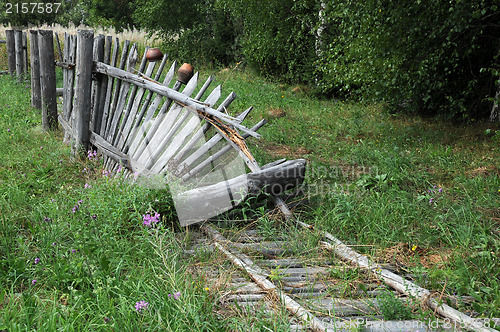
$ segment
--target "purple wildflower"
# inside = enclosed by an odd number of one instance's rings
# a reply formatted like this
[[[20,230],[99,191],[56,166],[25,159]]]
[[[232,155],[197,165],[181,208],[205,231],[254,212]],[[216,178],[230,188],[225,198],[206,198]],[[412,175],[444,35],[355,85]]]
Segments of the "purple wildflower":
[[[38,257],[34,259],[34,264],[37,264],[41,261],[40,258],[38,258]]]
[[[430,198],[429,203],[432,204],[434,200],[434,198]]]
[[[44,222],[48,222],[46,223],[52,222],[52,219],[48,217],[44,217]]]
[[[181,294],[180,292],[176,292],[175,294],[174,292],[174,299],[176,300],[180,298]]]
[[[76,253],[76,249],[72,249],[71,251],[72,253]]]
[[[136,302],[135,307],[136,311],[140,313],[148,309],[149,303],[145,301],[138,301],[140,302]]]
[[[56,242],[54,242],[53,241],[52,246],[55,246],[56,244]]]
[[[35,285],[37,281],[37,279],[33,279],[32,281],[32,285]]]
[[[150,214],[143,215],[143,224],[148,227],[152,227],[152,225],[158,223],[160,220],[160,215],[159,213],[155,213],[152,217]]]
[[[86,183],[85,182],[84,189],[88,189],[93,187],[89,184],[87,183]]]
[[[440,193],[444,190],[442,188],[439,188],[438,192]]]
[[[7,129],[7,132],[10,132],[10,129]]]
[[[92,160],[96,160],[98,159],[97,156],[97,152],[96,150],[92,151],[93,150],[88,150],[87,155],[88,159],[92,161]]]

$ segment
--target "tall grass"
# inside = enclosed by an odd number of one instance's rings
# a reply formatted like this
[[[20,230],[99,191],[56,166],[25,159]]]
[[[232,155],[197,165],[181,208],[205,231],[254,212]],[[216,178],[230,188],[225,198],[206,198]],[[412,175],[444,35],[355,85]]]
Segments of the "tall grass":
[[[111,175],[103,170],[99,159],[91,155],[89,160],[75,162],[70,160],[69,146],[63,145],[60,132],[45,133],[41,130],[40,113],[29,106],[29,89],[25,88],[26,82],[17,83],[4,75],[0,80],[0,228],[0,330],[16,331],[37,330],[122,330],[126,331],[159,330],[225,330],[223,323],[216,319],[213,308],[216,299],[201,279],[188,273],[186,261],[181,258],[182,236],[176,236],[171,227],[172,212],[165,192],[150,191],[125,180],[119,175]],[[160,213],[159,222],[149,227],[143,224],[144,215]]]
[[[445,280],[447,294],[474,296],[478,301],[474,306],[475,311],[488,316],[500,316],[500,264],[500,127],[491,123],[457,124],[438,119],[385,113],[379,105],[316,99],[308,94],[306,88],[300,86],[278,85],[256,76],[247,70],[238,68],[217,73],[226,90],[235,90],[239,97],[232,105],[233,109],[244,109],[252,104],[256,108],[248,123],[252,123],[263,116],[270,121],[261,131],[263,139],[251,142],[252,149],[262,164],[283,157],[308,159],[305,190],[310,203],[298,216],[304,220],[328,231],[351,244],[358,245],[375,259],[391,262],[419,273],[425,272],[428,278],[422,282],[431,289],[441,292]]]

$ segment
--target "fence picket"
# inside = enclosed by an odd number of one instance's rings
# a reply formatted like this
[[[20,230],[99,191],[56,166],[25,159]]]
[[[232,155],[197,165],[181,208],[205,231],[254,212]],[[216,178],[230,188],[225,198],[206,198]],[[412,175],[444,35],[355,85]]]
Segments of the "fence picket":
[[[178,128],[180,124],[176,122],[184,107],[176,103],[169,110],[159,127],[163,128],[161,132],[157,131],[153,135],[151,142],[143,152],[143,154],[136,159],[148,167],[152,166],[165,146],[168,141],[170,136],[173,135]],[[198,81],[198,73],[196,73],[189,81],[182,93],[188,97],[193,93]]]
[[[90,123],[90,130],[99,133],[101,125],[102,119],[102,113],[103,105],[100,105],[101,97],[102,79],[104,75],[99,75],[98,79],[92,82],[92,96],[93,104]],[[105,42],[104,35],[100,34],[94,40],[93,56],[93,60],[103,62],[104,58],[104,44]]]
[[[147,112],[143,123],[135,131],[133,135],[129,138],[130,142],[130,148],[126,149],[130,155],[134,156],[139,155],[151,139],[153,134],[165,116],[166,111],[160,110],[156,118],[152,120],[155,112],[156,112],[164,97],[158,94],[157,95]],[[173,78],[178,61],[174,61],[171,66],[164,79],[163,86],[168,86]]]
[[[16,72],[16,48],[15,41],[14,30],[7,30],[5,31],[6,35],[6,45],[7,49],[8,65],[8,69],[11,76],[14,76]]]
[[[30,30],[30,44],[31,76],[31,105],[36,108],[41,110],[42,107],[41,100],[40,71],[39,49],[38,44],[38,30]]]
[[[109,77],[106,75],[108,81],[103,111],[103,117],[101,123],[100,134],[101,132],[104,138],[105,135],[108,122],[109,124],[111,100],[112,97],[115,78],[113,77]],[[112,55],[109,63],[112,67],[116,66],[119,49],[119,40],[120,39],[116,38],[114,43]]]
[[[22,31],[16,30],[14,32],[15,50],[15,54],[16,66],[15,64],[16,71],[16,75],[19,81],[20,80],[21,80],[24,73],[24,62],[25,58],[23,48],[23,36]]]

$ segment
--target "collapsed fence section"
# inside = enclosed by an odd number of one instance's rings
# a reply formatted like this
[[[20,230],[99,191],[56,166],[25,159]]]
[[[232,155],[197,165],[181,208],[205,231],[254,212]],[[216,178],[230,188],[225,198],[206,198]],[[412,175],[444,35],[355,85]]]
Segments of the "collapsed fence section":
[[[215,78],[211,76],[199,87],[199,73],[194,73],[192,66],[185,64],[178,68],[176,60],[167,66],[168,59],[157,49],[148,49],[140,57],[136,45],[101,35],[95,36],[92,31],[80,30],[77,35],[65,34],[63,49],[56,33],[56,39],[61,61],[55,61],[53,31],[39,30],[30,32],[32,104],[42,110],[44,130],[52,130],[61,124],[65,133],[65,140],[71,143],[74,156],[85,154],[90,149],[97,149],[104,157],[104,164],[107,169],[117,171],[125,168],[128,175],[138,174],[144,185],[164,188],[168,186],[172,194],[181,225],[185,226],[207,219],[235,206],[248,195],[255,195],[263,190],[276,196],[302,183],[305,171],[305,160],[291,161],[280,160],[260,168],[246,144],[245,138],[261,136],[256,132],[267,122],[263,119],[249,129],[241,124],[253,108],[248,109],[236,116],[230,116],[227,110],[237,95],[232,92],[220,102],[222,91],[221,85],[209,90]],[[62,110],[57,111],[54,63],[63,69]],[[247,166],[252,173],[246,174]]]

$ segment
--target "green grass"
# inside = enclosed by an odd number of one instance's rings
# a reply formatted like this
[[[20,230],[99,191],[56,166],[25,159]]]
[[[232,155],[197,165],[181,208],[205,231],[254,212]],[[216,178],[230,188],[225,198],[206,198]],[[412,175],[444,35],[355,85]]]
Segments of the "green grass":
[[[330,232],[348,243],[367,246],[366,253],[383,258],[395,248],[401,248],[408,268],[427,273],[429,277],[422,285],[441,293],[443,280],[447,282],[446,294],[469,295],[478,299],[473,309],[484,316],[500,317],[500,265],[500,127],[490,123],[456,124],[433,118],[424,118],[403,114],[389,114],[383,111],[383,105],[357,103],[317,99],[303,92],[307,88],[275,84],[255,76],[251,72],[238,69],[218,73],[226,91],[236,90],[239,98],[232,104],[233,110],[256,106],[248,125],[265,116],[270,122],[260,131],[264,138],[259,141],[252,141],[251,147],[259,161],[263,163],[283,157],[308,159],[306,187],[310,205],[298,214],[301,219]]]
[[[147,190],[117,178],[104,175],[99,161],[71,161],[69,147],[63,144],[60,132],[42,133],[40,112],[29,107],[29,93],[24,87],[26,83],[17,84],[8,77],[2,76],[0,87],[0,194],[0,330],[16,331],[37,330],[43,331],[104,330],[156,331],[161,330],[226,330],[223,322],[217,319],[213,309],[216,297],[204,289],[201,279],[193,277],[187,272],[187,262],[179,258],[183,235],[176,236],[171,227],[172,212],[169,208],[167,193]],[[161,214],[162,222],[152,228],[142,225],[143,215],[154,211]],[[149,303],[147,310],[137,311],[134,306],[141,300]],[[173,295],[178,292],[180,296],[176,299]]]
[[[500,187],[500,129],[488,123],[459,125],[437,120],[383,112],[383,105],[324,100],[307,95],[307,88],[274,84],[242,68],[222,71],[202,68],[202,77],[215,72],[226,94],[233,90],[239,95],[229,111],[235,113],[251,106],[255,108],[245,123],[248,127],[265,116],[270,121],[261,131],[263,139],[250,141],[249,146],[261,164],[284,157],[308,159],[306,186],[309,204],[296,212],[300,219],[330,232],[375,259],[399,261],[416,274],[424,273],[427,277],[417,282],[440,293],[446,280],[446,294],[470,295],[478,300],[472,309],[483,316],[500,317],[499,255]],[[204,291],[203,279],[187,273],[188,261],[179,257],[184,235],[174,233],[171,226],[175,216],[166,192],[148,190],[104,175],[100,163],[95,161],[71,161],[69,147],[63,144],[61,132],[42,133],[39,112],[29,107],[29,90],[26,82],[18,84],[6,77],[1,77],[0,94],[0,283],[0,330],[56,329],[77,330],[204,330],[248,330],[257,323],[255,319],[235,316],[219,317],[216,313],[217,293]],[[262,208],[244,206],[247,213],[265,215],[256,225],[265,238],[287,226],[267,215]],[[160,212],[163,222],[152,230],[142,226],[142,214]],[[139,314],[134,308],[135,302],[149,301],[149,310]],[[277,317],[268,327],[287,325]],[[178,301],[167,295],[182,292]]]

